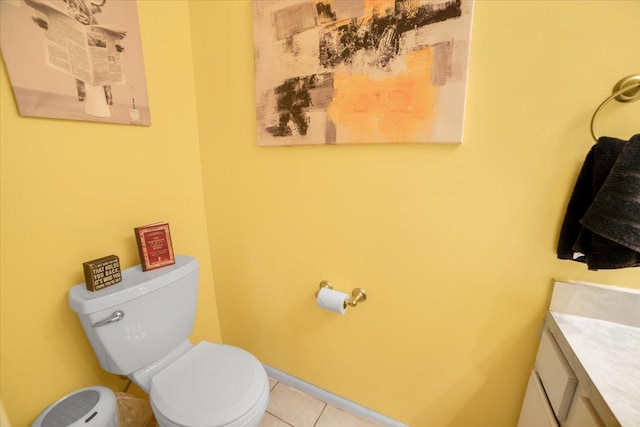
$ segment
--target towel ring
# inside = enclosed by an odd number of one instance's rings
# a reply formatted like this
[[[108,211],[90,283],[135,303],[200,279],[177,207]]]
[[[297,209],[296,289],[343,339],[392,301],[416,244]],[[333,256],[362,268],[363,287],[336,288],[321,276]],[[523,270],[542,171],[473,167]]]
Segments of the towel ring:
[[[598,137],[595,131],[595,120],[600,112],[611,100],[615,99],[620,102],[632,102],[640,99],[640,74],[628,76],[622,79],[614,86],[612,95],[605,99],[596,110],[591,120],[591,124],[590,128],[593,139],[597,142],[598,141]]]

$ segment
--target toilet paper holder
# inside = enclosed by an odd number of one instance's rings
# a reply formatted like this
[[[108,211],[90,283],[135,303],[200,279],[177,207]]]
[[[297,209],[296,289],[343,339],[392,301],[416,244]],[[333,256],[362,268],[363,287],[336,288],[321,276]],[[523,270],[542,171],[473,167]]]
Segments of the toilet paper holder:
[[[347,298],[344,302],[344,308],[351,307],[356,307],[358,303],[366,302],[367,297],[366,290],[359,288],[354,288],[351,294],[351,298]],[[328,281],[324,280],[319,283],[319,290],[315,293],[316,299],[320,290],[324,288],[333,289],[333,285]]]

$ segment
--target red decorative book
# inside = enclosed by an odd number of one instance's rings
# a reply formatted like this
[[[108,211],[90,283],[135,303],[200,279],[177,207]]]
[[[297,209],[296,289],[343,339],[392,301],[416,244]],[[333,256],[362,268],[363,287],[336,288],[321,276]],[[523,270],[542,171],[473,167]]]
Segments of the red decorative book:
[[[162,222],[134,228],[142,269],[146,271],[170,265],[175,264],[175,260],[170,233],[169,224],[165,222]]]

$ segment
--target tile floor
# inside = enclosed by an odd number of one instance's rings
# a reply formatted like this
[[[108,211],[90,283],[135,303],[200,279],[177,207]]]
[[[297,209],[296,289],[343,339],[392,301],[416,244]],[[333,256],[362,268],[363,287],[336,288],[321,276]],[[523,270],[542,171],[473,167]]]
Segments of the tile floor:
[[[379,425],[360,418],[323,402],[275,380],[270,377],[270,400],[267,410],[260,427],[375,427]]]

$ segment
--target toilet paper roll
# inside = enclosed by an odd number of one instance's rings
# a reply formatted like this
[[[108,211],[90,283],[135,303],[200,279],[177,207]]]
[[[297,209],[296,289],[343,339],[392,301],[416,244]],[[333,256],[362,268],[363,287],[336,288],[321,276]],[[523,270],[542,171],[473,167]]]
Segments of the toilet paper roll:
[[[341,314],[344,314],[346,311],[344,302],[349,296],[348,294],[335,290],[327,288],[323,288],[318,292],[317,299],[317,305],[322,308],[328,310]]]

